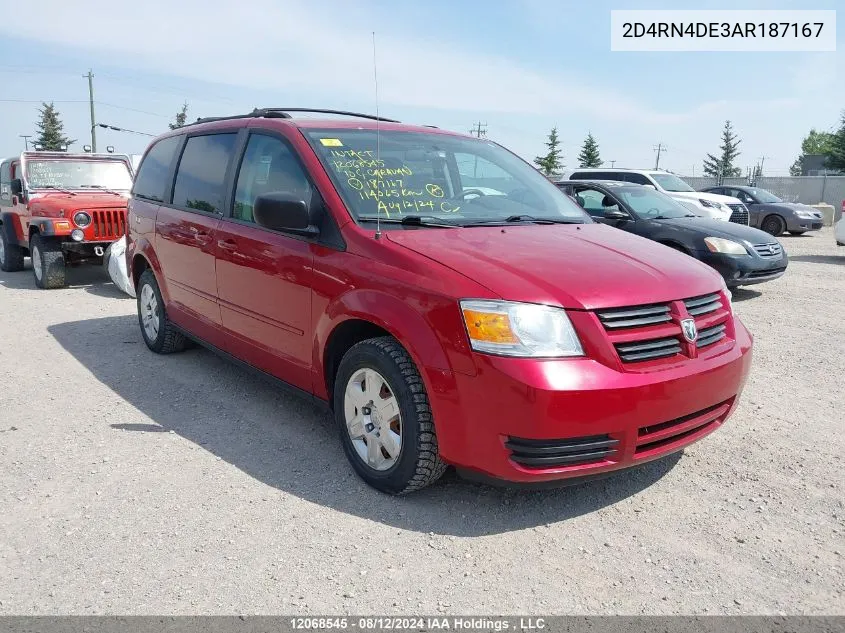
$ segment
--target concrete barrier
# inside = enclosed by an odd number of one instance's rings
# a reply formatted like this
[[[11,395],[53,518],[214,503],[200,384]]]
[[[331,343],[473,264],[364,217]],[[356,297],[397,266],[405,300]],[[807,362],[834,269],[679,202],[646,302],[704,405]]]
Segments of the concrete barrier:
[[[824,203],[809,205],[822,213],[823,217],[823,226],[832,226],[834,222],[834,218],[835,208],[831,205]]]

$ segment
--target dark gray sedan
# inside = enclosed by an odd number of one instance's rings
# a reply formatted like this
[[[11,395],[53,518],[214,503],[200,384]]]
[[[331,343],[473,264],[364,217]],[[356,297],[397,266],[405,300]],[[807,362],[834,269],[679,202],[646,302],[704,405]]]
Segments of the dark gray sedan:
[[[701,191],[736,197],[748,207],[750,215],[749,224],[759,228],[774,236],[778,236],[787,231],[793,235],[800,235],[808,231],[820,230],[823,226],[822,213],[812,207],[803,204],[786,202],[766,190],[755,187],[730,185],[706,188]]]

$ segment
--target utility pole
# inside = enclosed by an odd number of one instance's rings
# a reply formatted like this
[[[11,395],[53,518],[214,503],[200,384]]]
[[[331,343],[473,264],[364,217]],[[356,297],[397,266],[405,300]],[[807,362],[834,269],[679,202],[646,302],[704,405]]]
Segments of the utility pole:
[[[95,118],[94,102],[93,83],[93,74],[90,68],[88,74],[82,76],[87,77],[88,81],[89,91],[90,119],[91,125],[91,149],[92,153],[96,153],[97,149],[96,142],[96,134],[95,129],[96,125]]]
[[[763,174],[763,167],[765,159],[770,157],[764,155],[760,157],[759,169],[759,173],[761,177]]]
[[[18,136],[22,138],[23,138],[25,142],[25,151],[28,151],[28,139],[32,137],[32,135],[26,135],[22,134]]]
[[[655,170],[659,169],[659,164],[661,153],[667,151],[667,148],[660,143],[653,148],[656,153]]]
[[[487,132],[487,123],[485,122],[483,123],[479,121],[473,127],[469,132],[478,138],[485,137]],[[477,179],[477,173],[478,159],[477,154],[474,159],[474,173],[473,177]]]
[[[607,162],[610,162],[611,166],[611,168],[614,168],[615,166],[615,162],[618,162],[615,160],[611,160]]]

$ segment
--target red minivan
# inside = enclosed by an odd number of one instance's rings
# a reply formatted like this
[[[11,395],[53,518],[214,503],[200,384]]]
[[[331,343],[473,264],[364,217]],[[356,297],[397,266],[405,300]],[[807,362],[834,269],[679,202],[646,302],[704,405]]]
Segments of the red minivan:
[[[752,337],[734,314],[722,277],[704,264],[660,244],[593,222],[576,204],[526,162],[491,141],[369,116],[322,110],[323,118],[294,117],[298,109],[263,109],[247,115],[203,120],[163,135],[152,143],[141,162],[129,206],[128,266],[137,291],[139,320],[144,341],[156,353],[176,352],[193,340],[307,395],[333,411],[346,455],[357,473],[376,489],[395,494],[417,490],[435,481],[450,464],[478,478],[530,484],[590,476],[641,464],[677,451],[720,427],[735,408],[751,363]]]

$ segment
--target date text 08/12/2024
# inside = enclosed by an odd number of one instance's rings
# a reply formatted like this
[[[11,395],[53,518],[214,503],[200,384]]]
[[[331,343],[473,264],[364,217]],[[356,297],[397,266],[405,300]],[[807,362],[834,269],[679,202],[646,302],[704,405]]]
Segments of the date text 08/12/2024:
[[[546,628],[546,618],[537,617],[492,618],[451,616],[427,616],[411,617],[393,616],[387,617],[370,616],[366,617],[295,617],[290,619],[290,627],[295,630],[347,630],[351,629],[364,630],[409,630],[502,631],[510,630],[517,631],[539,631]]]

